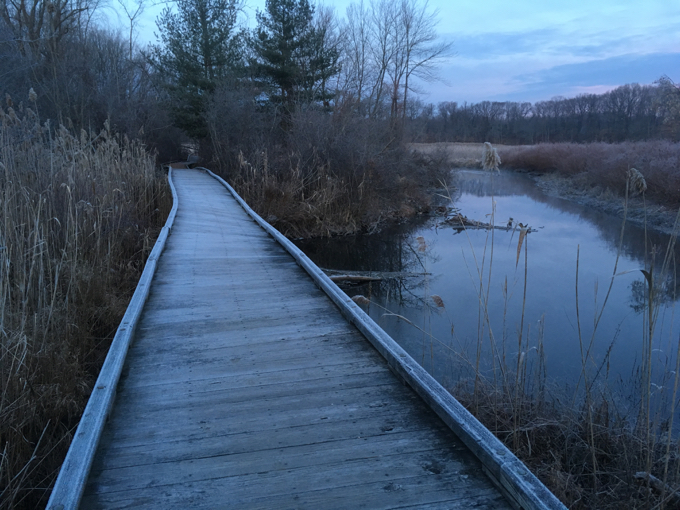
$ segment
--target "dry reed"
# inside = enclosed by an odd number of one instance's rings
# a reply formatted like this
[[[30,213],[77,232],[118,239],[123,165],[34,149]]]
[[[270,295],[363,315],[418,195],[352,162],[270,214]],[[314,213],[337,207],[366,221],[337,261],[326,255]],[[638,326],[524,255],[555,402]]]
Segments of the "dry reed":
[[[0,376],[0,508],[37,508],[45,503],[110,342],[155,239],[172,203],[165,179],[160,177],[153,158],[142,145],[111,133],[107,125],[101,132],[74,134],[62,126],[55,129],[48,122],[41,124],[35,111],[21,106],[0,111]],[[30,91],[28,100],[35,104],[35,92]]]
[[[484,148],[482,154],[482,169],[489,171],[499,171],[499,167],[501,163],[501,159],[498,154],[496,149],[492,147],[492,145],[488,142],[484,142]]]

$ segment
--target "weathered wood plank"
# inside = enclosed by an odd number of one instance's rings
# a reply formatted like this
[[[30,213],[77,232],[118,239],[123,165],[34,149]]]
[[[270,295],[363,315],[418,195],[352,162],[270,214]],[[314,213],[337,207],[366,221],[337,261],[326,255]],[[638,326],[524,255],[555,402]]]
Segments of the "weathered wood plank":
[[[492,489],[469,488],[465,487],[454,491],[450,488],[440,486],[435,488],[427,484],[433,477],[425,475],[417,477],[400,478],[390,482],[367,483],[312,491],[301,491],[286,496],[278,495],[272,499],[254,498],[260,492],[255,489],[250,497],[232,498],[228,489],[219,485],[218,481],[186,484],[158,489],[155,495],[142,490],[126,492],[123,498],[115,494],[104,494],[100,499],[86,498],[84,504],[90,509],[120,509],[157,508],[157,498],[164,502],[163,510],[203,509],[210,510],[240,508],[270,510],[274,508],[316,508],[346,510],[350,501],[353,509],[382,509],[423,508],[443,510],[505,508],[505,502],[500,494]]]
[[[142,333],[148,329],[154,329],[157,335],[180,336],[189,336],[198,333],[197,326],[202,334],[221,333],[263,327],[273,328],[278,327],[282,328],[291,327],[291,318],[283,314],[277,317],[259,320],[254,314],[242,321],[216,318],[209,321],[210,317],[193,315],[186,316],[184,321],[179,320],[169,324],[161,321],[148,321],[139,327]],[[332,321],[325,321],[322,317],[314,316],[302,323],[292,327],[295,331],[308,330],[309,335],[318,330],[320,334],[334,332],[341,330],[346,331],[346,325]],[[299,319],[305,319],[306,315],[296,313],[295,317]]]
[[[212,339],[209,333],[200,338],[160,335],[155,335],[153,331],[149,331],[148,336],[153,337],[157,336],[159,341],[150,346],[146,343],[133,345],[129,350],[137,357],[141,358],[147,355],[152,357],[156,354],[171,353],[180,350],[192,350],[197,349],[208,350],[229,348],[236,356],[240,352],[258,352],[263,355],[271,353],[272,349],[279,348],[291,350],[320,344],[329,345],[341,344],[352,348],[362,346],[368,349],[374,349],[361,337],[342,329],[337,329],[321,335],[297,328],[284,331],[277,327],[263,327],[259,326],[231,335],[226,335],[222,333],[216,333]]]
[[[334,342],[329,341],[320,343],[306,342],[302,339],[288,339],[282,342],[269,342],[264,344],[256,343],[251,346],[240,346],[240,348],[233,348],[226,344],[229,340],[228,336],[219,344],[210,345],[209,348],[202,349],[196,344],[177,345],[174,349],[168,349],[156,351],[136,349],[132,352],[139,358],[139,366],[178,366],[187,367],[193,365],[220,363],[224,360],[242,365],[257,366],[266,366],[281,360],[300,358],[305,357],[309,349],[316,347],[323,347],[328,356],[334,356],[337,363],[357,361],[366,357],[377,359],[376,354],[369,344],[358,342],[356,338],[350,338],[344,341],[340,339]],[[360,358],[353,357],[359,352],[363,353]],[[248,340],[239,334],[238,340]],[[306,359],[314,359],[313,356]]]
[[[337,414],[340,406],[350,411],[377,403],[388,402],[395,406],[410,403],[415,398],[411,395],[406,395],[389,380],[381,384],[372,384],[359,387],[343,387],[300,394],[294,393],[285,393],[254,400],[244,397],[253,393],[244,389],[234,395],[230,392],[216,393],[215,392],[184,402],[173,403],[166,406],[150,406],[142,402],[128,401],[120,404],[121,413],[141,413],[150,418],[156,413],[170,415],[177,419],[185,413],[196,414],[185,418],[190,421],[197,420],[219,419],[228,413],[229,420],[238,420],[240,413],[244,415],[243,419],[260,417],[264,421],[273,421],[269,416],[276,415],[277,419],[286,419],[289,415],[293,418],[307,412],[327,417]],[[136,430],[135,424],[127,424],[126,433],[131,434]],[[154,428],[158,427],[154,424],[150,424]]]
[[[317,365],[301,369],[299,368],[273,367],[268,370],[256,371],[249,370],[233,374],[232,379],[238,385],[286,384],[297,379],[316,379],[322,377],[332,377],[353,371],[369,369],[375,365],[371,359],[362,362],[330,364],[321,366]],[[155,377],[147,373],[141,374],[135,373],[135,378],[126,377],[120,384],[120,388],[129,391],[144,391],[148,389],[152,391],[157,391],[158,387],[163,391],[176,381],[173,377],[164,377],[165,371]],[[227,380],[227,374],[204,374],[197,372],[183,380],[192,384],[202,383],[209,384]]]
[[[330,444],[349,440],[364,441],[398,441],[405,437],[412,441],[430,442],[431,446],[449,448],[462,451],[464,456],[469,454],[467,448],[441,424],[422,423],[420,427],[413,425],[407,430],[395,429],[385,432],[386,418],[389,418],[389,410],[378,410],[374,413],[367,414],[361,421],[361,429],[346,424],[357,419],[328,421],[321,427],[316,424],[298,425],[291,427],[274,428],[229,434],[201,437],[191,442],[181,439],[159,442],[108,442],[106,448],[111,455],[100,455],[93,465],[93,474],[103,470],[139,465],[169,462],[212,456],[270,450],[275,451],[309,445]],[[314,440],[309,440],[313,432]]]
[[[250,375],[257,376],[261,382],[273,373],[282,372],[286,375],[295,377],[295,372],[300,371],[316,370],[317,372],[330,374],[336,366],[342,365],[346,368],[351,365],[363,362],[370,364],[375,362],[375,357],[365,351],[357,351],[356,361],[350,363],[342,359],[325,358],[321,356],[313,356],[302,358],[292,355],[283,358],[281,362],[286,362],[285,366],[275,360],[265,360],[252,363],[232,363],[227,366],[228,360],[215,359],[208,363],[166,364],[153,365],[143,364],[139,368],[145,372],[128,369],[120,386],[125,389],[139,385],[155,385],[180,379],[187,380],[199,380],[221,376],[228,370],[230,374],[243,376]],[[151,369],[156,366],[156,370]]]
[[[175,381],[162,388],[154,388],[149,391],[145,388],[135,388],[135,399],[131,401],[119,401],[116,405],[123,409],[134,404],[144,406],[148,411],[185,405],[189,401],[197,401],[214,398],[219,394],[233,402],[256,400],[268,398],[281,398],[294,395],[302,395],[356,388],[362,388],[387,385],[393,383],[393,375],[385,368],[368,365],[365,370],[324,377],[305,378],[291,377],[285,384],[277,383],[256,384],[245,382],[240,378],[227,376],[223,378],[197,381]]]
[[[427,437],[421,440],[411,431],[397,435],[387,435],[327,442],[316,442],[281,448],[253,450],[240,453],[203,452],[188,459],[174,459],[170,462],[137,463],[133,466],[103,469],[97,472],[92,483],[97,485],[93,489],[100,493],[125,491],[164,485],[170,479],[174,484],[225,477],[233,477],[238,485],[244,484],[245,477],[266,474],[274,480],[283,472],[298,470],[294,477],[307,477],[311,471],[334,471],[340,473],[364,469],[372,473],[372,480],[382,480],[385,476],[384,470],[389,470],[394,463],[402,466],[409,465],[414,468],[409,475],[431,472],[439,474],[446,471],[468,473],[466,464],[458,460],[460,452]],[[362,464],[369,459],[372,465],[368,468]],[[364,477],[361,481],[371,480]],[[277,496],[273,492],[268,496]]]
[[[164,494],[165,508],[175,508],[184,503],[188,508],[248,507],[261,498],[263,486],[267,488],[267,496],[270,501],[293,501],[300,493],[313,492],[322,492],[329,496],[335,488],[336,495],[345,501],[345,508],[355,508],[364,507],[364,498],[370,495],[365,490],[367,485],[375,491],[382,489],[379,500],[391,499],[406,503],[428,502],[428,495],[435,486],[441,491],[449,489],[448,499],[452,499],[453,492],[459,500],[474,499],[477,494],[491,491],[490,485],[480,482],[479,474],[458,463],[447,453],[432,451],[372,457],[368,455],[335,463],[327,463],[322,470],[317,465],[290,469],[268,469],[258,473],[224,476],[216,466],[215,471],[207,471],[208,478],[168,485],[163,485],[163,481],[174,475],[181,479],[191,476],[192,470],[183,475],[163,473],[156,479],[143,478],[149,485],[144,487],[134,486],[117,492],[114,487],[102,486],[97,491],[97,497],[89,507],[96,508],[100,502],[113,503],[114,509],[119,501],[126,503],[132,494],[140,499],[159,493]],[[506,503],[496,498],[492,505],[481,508],[508,508]],[[419,477],[418,484],[409,484],[415,477]],[[443,494],[437,494],[439,500]]]
[[[111,467],[124,467],[130,464],[148,464],[203,457],[213,454],[229,454],[286,448],[352,439],[381,437],[387,435],[398,437],[402,434],[422,438],[433,437],[433,444],[445,444],[450,448],[463,450],[462,458],[470,455],[468,449],[457,440],[443,424],[421,423],[397,423],[393,420],[394,410],[389,408],[378,408],[371,412],[362,413],[353,417],[318,421],[306,424],[295,423],[291,425],[278,427],[271,424],[263,423],[246,431],[230,431],[224,427],[215,427],[189,440],[178,435],[173,438],[141,437],[120,438],[114,442],[109,435],[103,443],[101,455],[95,460],[94,466],[101,470]]]
[[[302,424],[324,426],[328,423],[339,420],[345,422],[348,427],[355,428],[359,436],[362,427],[358,422],[374,414],[380,414],[383,418],[383,432],[398,430],[406,430],[411,427],[422,428],[423,422],[421,417],[403,414],[403,406],[411,407],[420,403],[416,396],[395,401],[380,397],[361,405],[345,402],[335,402],[316,407],[311,407],[298,403],[294,413],[281,412],[281,406],[264,407],[250,406],[246,403],[234,404],[227,408],[187,410],[173,414],[151,413],[137,412],[137,423],[127,424],[120,420],[117,427],[111,427],[111,432],[107,434],[107,439],[115,443],[128,440],[132,442],[167,441],[182,438],[189,441],[202,437],[294,427]]]

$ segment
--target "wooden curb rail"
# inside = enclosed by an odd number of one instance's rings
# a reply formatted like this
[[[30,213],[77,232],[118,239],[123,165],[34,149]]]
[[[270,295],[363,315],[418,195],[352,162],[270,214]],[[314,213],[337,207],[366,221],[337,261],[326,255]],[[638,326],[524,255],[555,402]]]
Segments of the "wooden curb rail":
[[[167,173],[173,199],[173,207],[148,258],[138,284],[124,316],[119,326],[76,431],[56,481],[47,505],[47,510],[74,510],[78,508],[107,418],[113,405],[116,389],[135,328],[147,298],[158,260],[164,248],[175,218],[178,206],[178,198],[172,178],[172,167]]]
[[[296,261],[339,308],[343,316],[361,332],[386,360],[391,369],[413,388],[416,392],[437,414],[465,444],[482,463],[484,470],[492,481],[505,495],[514,507],[524,510],[566,510],[565,506],[526,467],[514,454],[468,411],[378,325],[294,244],[255,213],[227,182],[206,168],[198,167],[195,169],[204,171],[222,183],[249,215],[293,256]]]

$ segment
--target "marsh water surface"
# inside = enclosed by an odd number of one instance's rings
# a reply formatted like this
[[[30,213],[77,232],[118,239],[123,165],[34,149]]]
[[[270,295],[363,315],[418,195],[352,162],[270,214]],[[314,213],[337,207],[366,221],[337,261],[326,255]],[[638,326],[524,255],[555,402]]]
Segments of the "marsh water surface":
[[[627,223],[620,243],[623,220],[562,199],[545,195],[527,175],[512,173],[493,174],[472,170],[454,171],[449,188],[452,206],[471,219],[513,228],[503,229],[456,229],[443,223],[444,217],[422,217],[376,234],[299,242],[299,246],[323,269],[408,273],[412,276],[344,288],[351,295],[362,294],[372,302],[363,309],[444,385],[450,387],[473,375],[479,357],[479,370],[490,375],[493,364],[503,362],[514,368],[520,355],[528,366],[536,366],[542,355],[548,380],[556,386],[573,387],[581,376],[584,359],[590,379],[619,391],[629,391],[641,363],[645,327],[647,282],[641,269],[649,269],[653,257],[655,281],[665,281],[656,294],[655,305],[657,316],[652,355],[658,393],[671,392],[673,383],[662,378],[674,370],[680,329],[674,316],[675,304],[674,264],[664,277],[660,271],[670,238]],[[519,222],[536,230],[527,234],[518,256]],[[432,295],[441,297],[443,309]],[[613,273],[615,279],[607,296]]]

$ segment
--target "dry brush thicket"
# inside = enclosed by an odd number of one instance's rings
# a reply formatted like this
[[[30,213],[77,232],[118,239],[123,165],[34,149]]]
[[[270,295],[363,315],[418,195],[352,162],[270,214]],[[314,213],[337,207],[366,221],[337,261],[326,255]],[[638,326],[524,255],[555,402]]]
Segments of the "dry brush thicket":
[[[454,388],[452,392],[460,402],[473,412],[478,419],[511,449],[568,508],[584,510],[595,509],[669,509],[678,508],[680,486],[678,445],[674,439],[668,447],[665,433],[654,432],[654,441],[647,441],[645,428],[631,428],[628,416],[621,416],[615,404],[616,397],[607,393],[608,387],[596,396],[589,407],[584,398],[575,405],[570,397],[557,388],[538,395],[532,381],[526,381],[537,374],[530,372],[521,375],[520,380],[532,386],[531,390],[511,386],[503,388],[491,381],[483,381],[476,397],[471,387]],[[640,473],[651,473],[662,485],[650,486],[640,478]]]
[[[41,125],[36,112],[27,107],[12,107],[10,98],[0,114],[0,389],[0,508],[36,508],[45,503],[106,352],[172,201],[167,183],[155,167],[155,159],[142,145],[112,133],[107,127],[100,132],[74,134],[62,126]],[[34,107],[33,93],[28,104]]]
[[[553,172],[572,179],[581,186],[608,188],[621,196],[625,194],[627,171],[634,167],[644,175],[647,185],[646,196],[656,202],[675,208],[680,207],[680,172],[678,168],[680,161],[680,144],[667,141],[649,141],[645,142],[628,142],[617,144],[597,143],[587,144],[561,143],[541,144],[530,146],[505,146],[498,149],[505,168],[524,170],[546,173]]]
[[[289,237],[323,236],[373,231],[386,221],[403,218],[428,210],[431,197],[427,193],[428,187],[439,185],[446,172],[443,157],[411,153],[396,138],[388,120],[369,120],[350,112],[339,111],[331,116],[316,110],[299,111],[287,118],[285,131],[265,113],[246,103],[224,101],[211,110],[210,121],[214,154],[223,174],[247,202],[263,217]]]

